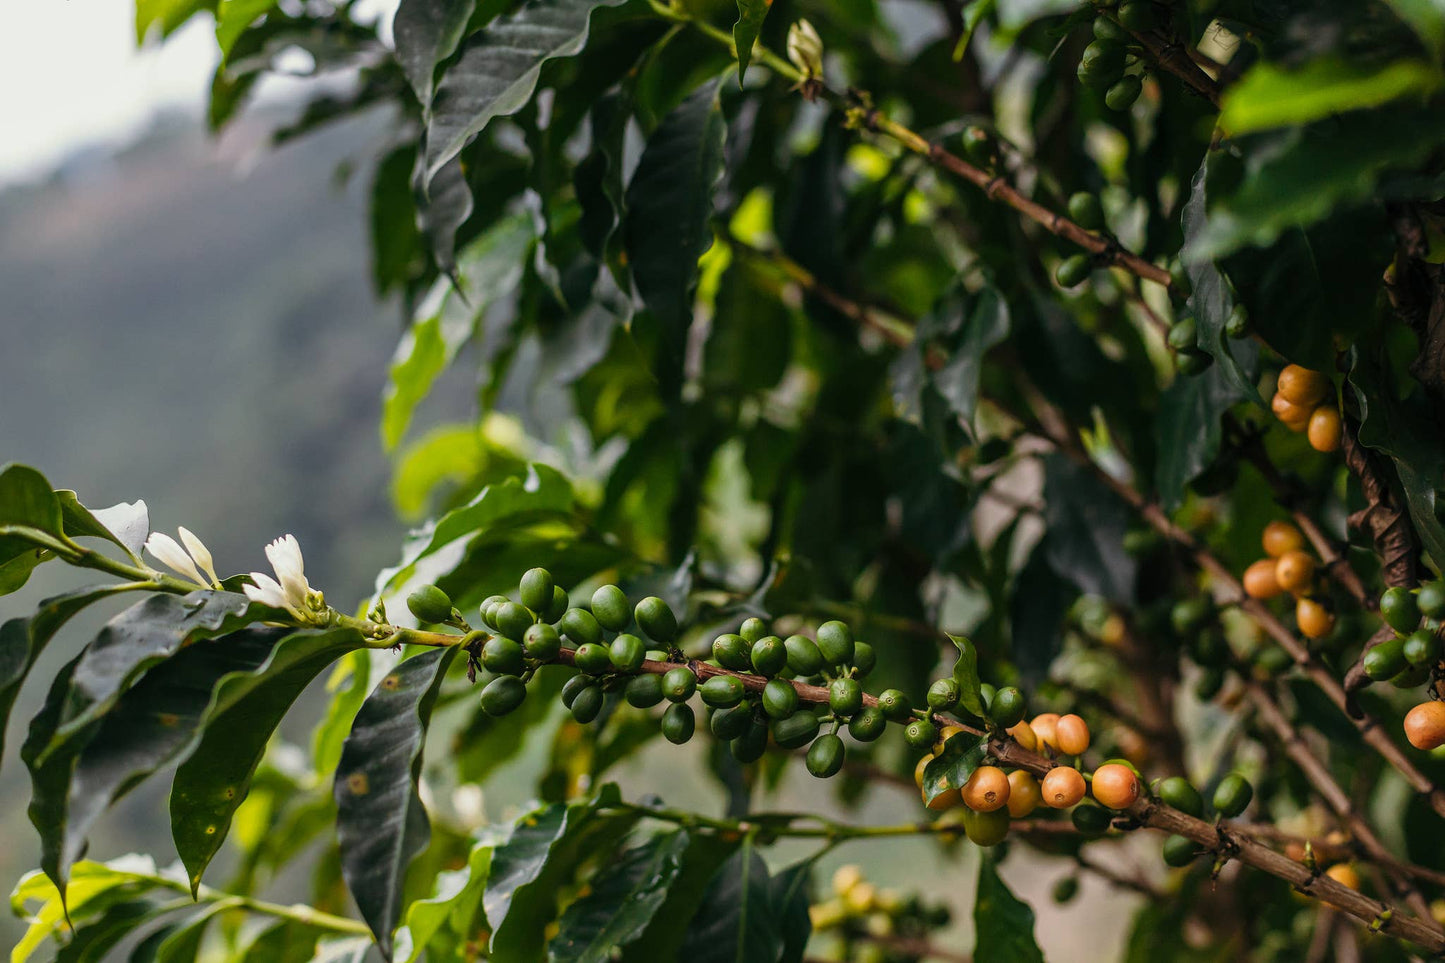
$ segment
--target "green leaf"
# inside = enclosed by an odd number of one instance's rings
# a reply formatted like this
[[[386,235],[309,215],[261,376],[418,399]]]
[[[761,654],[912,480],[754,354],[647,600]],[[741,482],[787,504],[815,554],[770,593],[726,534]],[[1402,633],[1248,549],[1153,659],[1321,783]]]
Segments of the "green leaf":
[[[235,906],[235,902],[217,901],[205,905],[182,925],[168,934],[157,948],[153,963],[195,963],[199,955],[202,943],[212,920],[221,913]]]
[[[739,68],[739,86],[741,87],[754,45],[758,37],[767,14],[771,6],[772,0],[737,0],[738,16],[732,32]]]
[[[345,738],[350,731],[356,714],[371,689],[369,683],[374,663],[386,659],[386,668],[396,661],[394,655],[371,649],[363,649],[352,653],[338,662],[327,681],[325,690],[332,695],[324,715],[313,731],[312,752],[314,771],[318,777],[327,776],[334,772],[340,758]]]
[[[1090,472],[1074,464],[1067,456],[1053,452],[1044,458],[1045,536],[1042,543],[1048,562],[1059,575],[1074,583],[1081,591],[1126,604],[1133,600],[1137,561],[1121,545],[1132,519],[1132,511],[1119,498]]]
[[[412,189],[412,177],[416,162],[417,146],[409,143],[400,146],[383,156],[377,165],[370,187],[368,213],[372,257],[371,266],[372,280],[377,293],[382,296],[394,288],[404,289],[425,270],[426,248],[417,221],[417,202]]]
[[[718,98],[719,84],[715,79],[698,89],[666,117],[647,142],[628,187],[625,244],[637,289],[657,320],[661,345],[659,372],[670,391],[680,387],[682,361],[698,274],[698,260],[712,241],[709,225],[715,190],[723,172],[723,150],[726,127]]]
[[[430,649],[400,663],[392,672],[383,677],[361,708],[343,749],[334,788],[338,812],[337,825],[343,876],[384,957],[392,958],[393,931],[400,920],[406,871],[413,858],[426,847],[431,827],[417,789],[427,728],[440,686],[459,649],[455,646]]]
[[[1221,418],[1233,405],[1244,398],[1223,364],[1215,364],[1198,376],[1179,375],[1161,397],[1156,423],[1157,439],[1155,481],[1163,509],[1171,512],[1181,503],[1186,485],[1214,463],[1222,438]]]
[[[961,704],[971,714],[980,718],[985,717],[985,709],[982,700],[977,664],[977,651],[971,640],[965,637],[948,634],[949,638],[960,651],[954,666],[952,676],[959,686]]]
[[[595,102],[590,111],[591,150],[574,169],[573,182],[581,212],[578,230],[583,244],[599,260],[608,259],[611,243],[625,210],[625,186],[623,182],[625,141],[633,107],[631,85],[604,95]]]
[[[1408,24],[1425,43],[1438,61],[1445,50],[1445,0],[1385,0],[1398,16]]]
[[[0,529],[9,526],[30,529],[58,538],[64,533],[60,502],[45,477],[29,466],[11,463],[0,469]],[[28,555],[33,556],[37,547],[35,543],[15,535],[0,533],[0,565]],[[28,567],[33,568],[38,559]]]
[[[1043,963],[1043,956],[1034,937],[1035,918],[1032,909],[1013,894],[998,876],[992,857],[984,855],[980,861],[974,916],[976,939],[974,954],[977,959],[998,963]]]
[[[141,925],[165,911],[153,901],[144,899],[131,899],[118,902],[110,906],[97,918],[90,922],[77,926],[70,939],[55,957],[55,963],[98,963],[108,958],[107,954]]]
[[[355,629],[337,629],[298,631],[279,641],[254,676],[233,676],[221,682],[213,695],[198,737],[177,770],[169,801],[172,835],[193,888],[199,886],[203,872],[225,840],[235,811],[248,796],[251,782],[273,732],[296,699],[325,668],[363,643]]]
[[[87,536],[103,538],[122,548],[133,558],[138,559],[150,531],[148,509],[144,501],[117,504],[104,509],[90,510],[81,504],[73,491],[59,490],[54,493],[61,504],[63,529],[71,538]]]
[[[78,925],[100,919],[111,908],[149,894],[158,889],[172,891],[179,895],[184,892],[184,886],[178,880],[158,872],[151,857],[131,854],[104,863],[85,861],[77,864],[69,894],[69,921],[66,915],[66,906],[54,884],[41,872],[31,872],[22,877],[11,893],[10,901],[13,914],[29,921],[26,933],[11,950],[11,963],[23,963],[49,938],[59,941],[69,930],[72,923]]]
[[[1060,625],[1066,613],[1079,593],[1058,575],[1047,561],[1046,534],[1016,577],[1009,603],[1009,625],[1011,636],[1011,653],[1025,683],[1033,686],[1047,677],[1048,670],[1062,646]]]
[[[680,830],[657,836],[621,854],[591,878],[587,894],[568,907],[561,918],[558,932],[548,945],[548,959],[557,963],[610,963],[618,952],[640,937],[665,900],[668,889],[681,870],[683,855],[689,844],[688,834]]]
[[[463,36],[469,20],[476,6],[476,0],[402,0],[396,10],[393,21],[393,33],[396,58],[423,108],[430,107],[436,66],[454,53]]]
[[[482,894],[489,876],[492,855],[499,838],[489,832],[473,845],[463,868],[438,874],[432,897],[414,900],[407,906],[404,925],[396,934],[395,957],[407,963],[415,963],[423,954],[437,935],[448,931],[458,937],[470,938],[472,924],[480,907]]]
[[[277,0],[220,0],[216,10],[216,35],[224,63],[240,36],[261,16],[270,12],[277,4]]]
[[[947,341],[948,362],[931,376],[931,382],[971,435],[975,432],[974,418],[977,405],[983,358],[989,349],[1005,340],[1012,329],[1008,305],[996,288],[988,286],[975,295],[968,296],[958,308],[962,322]]]
[[[1338,58],[1323,57],[1294,70],[1284,70],[1272,63],[1261,61],[1226,89],[1218,122],[1232,137],[1277,127],[1304,125],[1343,112],[1379,106],[1406,95],[1424,96],[1440,87],[1442,76],[1435,66],[1421,61],[1399,60],[1366,69]]]
[[[710,890],[712,882],[725,861],[738,850],[738,841],[707,833],[690,835],[690,844],[683,856],[682,867],[668,888],[663,904],[653,917],[645,933],[631,944],[623,959],[629,963],[648,963],[653,960],[678,959],[681,946],[691,923]]]
[[[210,6],[211,0],[135,0],[135,32],[137,45],[144,43],[153,27],[158,28],[160,37],[167,37],[193,16]]]
[[[982,762],[987,753],[988,739],[986,735],[976,735],[966,732],[957,732],[946,741],[942,749],[925,767],[923,779],[923,790],[926,802],[930,802],[939,795],[952,790],[961,789]]]
[[[426,134],[425,175],[426,184],[496,117],[513,115],[532,99],[542,68],[549,60],[580,54],[587,42],[593,13],[600,8],[615,6],[624,0],[530,0],[517,11],[467,38],[438,83]]]
[[[319,938],[326,930],[294,920],[283,920],[264,929],[249,944],[238,958],[238,963],[307,963],[313,959]]]
[[[783,926],[766,865],[753,849],[750,837],[738,853],[728,859],[716,875],[689,929],[684,945],[676,958],[694,963],[777,963],[781,958],[784,946]]]
[[[822,855],[821,851],[815,855],[797,862],[772,878],[770,882],[771,897],[770,901],[779,918],[783,945],[778,963],[802,963],[812,929],[809,907],[812,902],[811,879],[813,866]]]
[[[776,386],[783,375],[792,356],[792,321],[789,309],[774,292],[765,288],[757,268],[747,259],[735,259],[721,278],[703,355],[703,377],[705,384],[726,391],[757,392]]]

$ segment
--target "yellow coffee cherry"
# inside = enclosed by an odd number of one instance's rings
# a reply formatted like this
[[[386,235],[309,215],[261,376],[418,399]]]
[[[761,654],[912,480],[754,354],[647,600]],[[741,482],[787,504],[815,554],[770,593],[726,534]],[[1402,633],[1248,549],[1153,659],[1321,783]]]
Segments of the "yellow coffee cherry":
[[[1039,782],[1032,774],[1024,770],[1016,770],[1007,775],[1010,788],[1007,805],[1010,816],[1016,819],[1028,816],[1043,803],[1042,792]]]

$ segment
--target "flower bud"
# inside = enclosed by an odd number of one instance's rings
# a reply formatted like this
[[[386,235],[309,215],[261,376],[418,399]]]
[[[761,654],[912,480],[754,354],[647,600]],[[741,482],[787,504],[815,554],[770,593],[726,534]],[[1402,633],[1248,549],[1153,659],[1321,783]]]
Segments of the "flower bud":
[[[807,19],[800,19],[790,26],[786,41],[786,48],[789,59],[807,79],[822,78],[823,68],[822,62],[823,50],[822,41],[815,29]]]

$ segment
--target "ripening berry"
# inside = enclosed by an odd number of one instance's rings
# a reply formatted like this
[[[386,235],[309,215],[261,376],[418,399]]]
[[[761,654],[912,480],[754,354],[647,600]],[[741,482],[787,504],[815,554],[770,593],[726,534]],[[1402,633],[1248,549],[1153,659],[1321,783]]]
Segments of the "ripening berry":
[[[1280,371],[1277,382],[1277,394],[1296,405],[1312,408],[1322,403],[1332,392],[1333,386],[1328,376],[1321,372],[1309,370],[1298,365],[1290,364]]]
[[[1348,863],[1338,863],[1331,866],[1325,871],[1325,875],[1345,887],[1358,891],[1360,887],[1360,877],[1352,865]]]
[[[993,724],[1007,730],[1021,722],[1026,710],[1026,701],[1021,691],[1014,687],[1010,686],[998,690],[988,704],[988,714]]]
[[[1023,748],[1031,752],[1038,750],[1038,739],[1030,724],[1022,721],[1006,730],[1009,736]]]
[[[1283,591],[1276,578],[1277,560],[1270,558],[1254,561],[1244,572],[1242,582],[1246,594],[1253,598],[1265,600],[1279,596]]]
[[[1203,800],[1196,788],[1184,777],[1174,776],[1165,779],[1157,785],[1157,795],[1162,802],[1187,814],[1199,819],[1203,813]]]
[[[1010,789],[1007,805],[1011,818],[1022,818],[1028,816],[1043,803],[1042,792],[1039,782],[1032,774],[1024,770],[1016,770],[1008,774]]]
[[[1074,713],[1059,717],[1055,725],[1055,733],[1056,745],[1061,753],[1072,756],[1079,755],[1086,751],[1090,744],[1090,731],[1086,721]]]
[[[1271,400],[1271,410],[1282,423],[1293,432],[1299,433],[1307,430],[1312,409],[1291,403],[1281,395],[1276,394]]]
[[[965,805],[977,812],[991,812],[1006,805],[1011,791],[1011,786],[1005,773],[999,768],[992,766],[979,766],[969,777],[962,789],[962,798]]]
[[[1297,550],[1287,552],[1280,556],[1276,562],[1275,579],[1280,588],[1292,594],[1305,590],[1313,579],[1315,572],[1315,560],[1305,552]]]
[[[961,787],[951,787],[935,796],[931,801],[927,800],[924,790],[924,776],[927,765],[935,758],[932,754],[927,754],[920,758],[915,767],[914,778],[927,808],[936,811],[941,811],[955,807],[961,802],[962,796]]]
[[[1333,630],[1335,623],[1335,616],[1322,603],[1307,597],[1300,597],[1296,604],[1296,620],[1301,632],[1310,639],[1323,638]]]
[[[1276,520],[1265,525],[1262,536],[1262,545],[1267,555],[1276,559],[1288,552],[1303,550],[1305,543],[1303,536],[1295,526],[1287,522]]]
[[[1041,783],[1041,790],[1044,803],[1051,808],[1062,809],[1068,808],[1079,802],[1085,795],[1087,788],[1085,780],[1078,770],[1065,766],[1057,766],[1047,772]]]
[[[1008,833],[1010,818],[1006,808],[985,812],[980,812],[965,808],[963,812],[962,821],[966,835],[970,841],[981,847],[991,847],[1003,842]]]
[[[1056,728],[1059,717],[1057,713],[1043,713],[1033,718],[1029,724],[1037,740],[1040,749],[1046,747],[1054,750],[1058,749]]]
[[[1310,416],[1307,429],[1307,437],[1311,446],[1320,452],[1333,452],[1340,448],[1343,435],[1340,413],[1332,404],[1318,406]]]
[[[1416,748],[1422,750],[1432,750],[1445,744],[1445,703],[1432,700],[1415,706],[1407,714],[1404,720],[1404,729],[1407,740]]]
[[[1099,767],[1093,774],[1092,787],[1094,798],[1109,809],[1122,810],[1129,808],[1140,796],[1140,783],[1137,775],[1127,766],[1117,763],[1108,763]]]

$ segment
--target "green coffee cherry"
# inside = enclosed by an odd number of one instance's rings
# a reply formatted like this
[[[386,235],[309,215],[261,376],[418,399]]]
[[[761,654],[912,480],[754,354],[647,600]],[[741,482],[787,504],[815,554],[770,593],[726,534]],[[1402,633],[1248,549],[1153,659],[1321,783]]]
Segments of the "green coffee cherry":
[[[1018,724],[1024,717],[1027,706],[1026,700],[1020,690],[1011,686],[998,690],[989,704],[988,715],[995,726],[1006,729]]]
[[[878,708],[887,720],[897,722],[905,722],[911,717],[912,705],[907,695],[898,689],[892,688],[883,691],[878,697]]]
[[[1174,357],[1177,370],[1182,374],[1188,376],[1196,376],[1205,372],[1214,362],[1213,356],[1206,352],[1196,348],[1177,352]]]
[[[856,680],[849,678],[841,678],[833,680],[829,687],[829,706],[835,714],[843,716],[851,716],[860,710],[862,706],[862,688]]]
[[[1203,800],[1196,788],[1185,777],[1173,776],[1160,781],[1156,790],[1156,794],[1162,802],[1191,816],[1199,819],[1203,814]]]
[[[1182,635],[1188,635],[1200,630],[1214,615],[1214,605],[1210,598],[1201,595],[1187,598],[1175,603],[1171,610],[1170,617],[1171,623],[1175,631]]]
[[[1055,903],[1062,905],[1071,902],[1077,895],[1079,888],[1078,878],[1074,876],[1066,876],[1057,881],[1052,890],[1052,897]]]
[[[823,657],[830,665],[839,666],[852,662],[855,654],[855,643],[849,627],[844,622],[833,620],[821,624],[817,631],[817,645]]]
[[[750,652],[750,665],[760,675],[773,676],[787,666],[787,652],[783,641],[776,636],[768,636],[753,642]]]
[[[1386,623],[1398,633],[1407,634],[1415,630],[1419,625],[1421,613],[1414,593],[1403,587],[1396,586],[1387,589],[1380,598],[1380,613]]]
[[[561,691],[561,700],[566,708],[570,709],[578,693],[594,684],[587,676],[579,673],[570,677],[564,684]]]
[[[871,742],[880,737],[886,729],[888,720],[883,712],[878,707],[866,707],[851,717],[848,726],[848,730],[851,736],[860,742]]]
[[[751,672],[751,644],[740,635],[730,634],[717,636],[712,645],[712,656],[723,667],[734,671]]]
[[[1162,850],[1163,859],[1167,865],[1177,868],[1187,866],[1196,859],[1199,854],[1199,847],[1195,842],[1183,836],[1177,835],[1170,835],[1164,842]]]
[[[954,709],[958,704],[960,696],[960,689],[958,683],[952,678],[943,678],[932,683],[927,694],[927,703],[930,708],[936,711],[946,712]]]
[[[535,612],[545,611],[552,603],[555,585],[551,573],[542,568],[533,568],[524,573],[520,581],[520,590],[519,597],[522,604]]]
[[[796,676],[803,677],[815,675],[822,671],[827,663],[817,645],[813,640],[801,635],[791,635],[784,641],[787,657],[787,666]]]
[[[668,700],[677,703],[684,702],[692,696],[697,686],[696,677],[692,670],[684,666],[679,666],[667,671],[662,677],[662,692]]]
[[[663,700],[662,681],[661,676],[650,673],[642,673],[629,680],[624,692],[626,701],[631,705],[638,708],[650,708],[658,704]]]
[[[1168,330],[1167,341],[1170,347],[1181,351],[1196,348],[1198,344],[1197,329],[1197,321],[1191,316],[1185,315],[1174,323]]]
[[[539,661],[550,661],[556,658],[561,649],[561,639],[554,627],[545,623],[536,623],[528,628],[523,637],[523,648],[527,657]]]
[[[1115,111],[1126,111],[1136,102],[1142,90],[1142,81],[1138,76],[1126,75],[1110,86],[1104,96],[1105,105]]]
[[[1222,689],[1226,678],[1224,667],[1216,666],[1209,666],[1204,668],[1195,684],[1194,693],[1197,698],[1202,701],[1208,701],[1214,698]]]
[[[1427,617],[1438,620],[1445,618],[1445,582],[1439,581],[1432,581],[1424,584],[1420,587],[1416,598],[1419,609]]]
[[[765,713],[771,718],[780,719],[793,715],[798,709],[800,699],[796,690],[790,683],[780,679],[770,679],[763,689],[761,701]]]
[[[742,699],[745,692],[744,684],[739,678],[732,676],[712,676],[698,688],[704,703],[715,708],[729,708],[737,705]]]
[[[1227,818],[1237,817],[1248,807],[1253,795],[1252,786],[1244,777],[1236,773],[1229,773],[1220,783],[1216,789],[1213,799],[1213,806],[1216,812]]]
[[[1121,79],[1125,66],[1125,51],[1122,45],[1115,42],[1104,40],[1095,40],[1085,48],[1076,72],[1079,81],[1087,86],[1100,89],[1107,88]]]
[[[508,675],[519,675],[526,669],[523,647],[514,640],[500,636],[494,636],[487,641],[481,652],[481,662],[488,671]]]
[[[501,634],[514,639],[520,639],[524,637],[527,630],[535,621],[533,614],[529,609],[515,602],[508,601],[498,605],[495,611],[495,617],[496,627]]]
[[[1191,638],[1189,648],[1191,657],[1199,666],[1217,666],[1227,663],[1230,652],[1225,636],[1217,628],[1208,627]]]
[[[672,705],[664,712],[661,723],[661,731],[665,738],[671,743],[679,745],[684,744],[690,740],[695,730],[695,715],[692,707],[682,703]]]
[[[862,679],[870,675],[876,665],[876,657],[872,646],[864,642],[855,642],[852,663],[856,670],[855,678]]]
[[[596,719],[603,705],[604,695],[600,687],[592,685],[582,689],[577,693],[570,708],[574,719],[581,724],[587,724]]]
[[[1192,281],[1186,268],[1182,261],[1177,258],[1172,261],[1170,268],[1170,289],[1172,294],[1180,298],[1188,298],[1192,293]]]
[[[599,643],[589,643],[578,647],[575,652],[574,663],[579,670],[590,675],[600,675],[610,671],[613,668],[608,647]]]
[[[1156,21],[1151,0],[1129,0],[1119,7],[1117,13],[1118,22],[1126,29],[1135,33],[1141,33],[1146,32],[1154,28]]]
[[[845,747],[840,737],[835,734],[829,733],[819,736],[810,747],[806,756],[806,767],[811,774],[819,778],[827,778],[833,776],[842,768],[845,757]]]
[[[1092,270],[1092,262],[1090,256],[1082,254],[1077,254],[1064,259],[1055,270],[1055,279],[1060,286],[1067,288],[1076,286],[1088,278]]]
[[[1067,203],[1068,216],[1082,228],[1092,231],[1100,229],[1104,223],[1102,209],[1098,198],[1095,194],[1087,192],[1077,192],[1070,196]]]
[[[737,738],[749,728],[752,722],[752,708],[746,704],[732,707],[719,709],[713,713],[710,719],[710,729],[717,738],[727,741]]]
[[[560,627],[563,634],[577,646],[590,643],[595,644],[602,640],[602,627],[593,614],[585,609],[572,608],[565,613],[560,621]]]
[[[1362,664],[1365,675],[1374,681],[1385,681],[1402,671],[1406,666],[1403,640],[1395,636],[1376,645],[1363,655]]]
[[[962,145],[964,153],[973,164],[979,167],[987,168],[991,165],[993,157],[993,145],[991,136],[986,130],[978,126],[969,126],[962,132]]]
[[[1113,815],[1102,806],[1086,800],[1075,806],[1071,814],[1073,824],[1080,834],[1086,837],[1096,837],[1101,836],[1107,832],[1112,822]]]
[[[753,719],[744,732],[732,741],[730,748],[732,755],[739,763],[747,764],[757,761],[764,753],[767,746],[768,730],[766,725]]]
[[[666,602],[659,597],[648,597],[637,603],[634,614],[639,628],[653,641],[670,646],[677,638],[679,629],[677,618]]]
[[[818,716],[810,710],[804,710],[785,718],[775,719],[771,725],[774,740],[780,748],[791,750],[799,748],[810,743],[819,732],[820,724]]]
[[[420,587],[406,598],[407,607],[418,621],[424,623],[443,623],[451,618],[453,607],[450,597],[436,585],[428,584]]]
[[[631,620],[631,613],[626,595],[615,585],[600,586],[594,593],[591,600],[592,612],[598,622],[609,631],[620,632],[627,628]]]
[[[769,635],[767,624],[760,618],[753,617],[745,620],[742,624],[738,634],[750,644]]]
[[[1093,21],[1093,34],[1097,39],[1122,43],[1132,42],[1132,36],[1115,21],[1106,16],[1100,15]]]
[[[912,747],[918,749],[931,749],[938,737],[938,729],[931,721],[916,719],[906,725],[904,732],[906,742]]]
[[[496,628],[493,618],[493,608],[509,600],[505,596],[497,595],[491,595],[480,604],[479,609],[483,623],[489,627]]]
[[[567,592],[560,587],[554,587],[552,601],[541,611],[543,621],[550,623],[557,623],[568,610],[570,600]]]
[[[1434,632],[1423,629],[1412,632],[1402,643],[1402,653],[1405,659],[1411,666],[1420,667],[1427,666],[1439,660],[1441,653],[1441,644],[1439,636]]]
[[[484,712],[493,717],[504,716],[519,707],[526,697],[526,686],[516,676],[502,675],[495,678],[484,687],[481,696],[481,705]]]
[[[621,634],[614,639],[609,648],[609,655],[612,666],[620,672],[635,672],[640,669],[646,657],[646,645],[637,635]]]
[[[1392,685],[1401,689],[1414,689],[1424,684],[1430,679],[1433,666],[1429,664],[1414,666],[1409,666],[1389,680]]]
[[[1227,336],[1232,339],[1243,339],[1250,334],[1250,322],[1248,310],[1242,303],[1236,303],[1225,323],[1224,330]]]
[[[1277,645],[1266,643],[1254,654],[1253,663],[1265,677],[1271,677],[1279,675],[1289,670],[1293,662],[1293,657],[1281,647]]]
[[[965,808],[962,813],[962,821],[966,835],[970,841],[981,847],[993,847],[1003,842],[1008,832],[1010,821],[1007,806],[990,812],[978,812]]]

